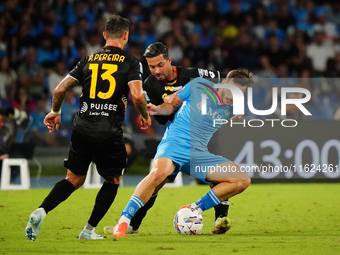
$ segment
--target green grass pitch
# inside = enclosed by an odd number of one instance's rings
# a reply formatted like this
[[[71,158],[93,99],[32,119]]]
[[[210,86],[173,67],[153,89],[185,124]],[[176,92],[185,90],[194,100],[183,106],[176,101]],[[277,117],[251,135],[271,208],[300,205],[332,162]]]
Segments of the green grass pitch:
[[[182,236],[176,233],[172,224],[173,218],[179,207],[195,201],[202,196],[209,190],[208,186],[187,186],[179,188],[165,188],[161,190],[154,207],[150,210],[141,227],[140,234],[136,235],[130,235],[124,238],[115,238],[108,236],[103,240],[77,240],[78,235],[86,223],[92,209],[97,190],[78,189],[70,198],[48,214],[44,221],[37,241],[32,242],[25,239],[24,231],[29,215],[41,202],[50,190],[46,189],[34,189],[26,191],[0,191],[0,254],[158,254],[314,254],[340,254],[340,185],[336,184],[253,184],[243,193],[231,199],[229,216],[232,221],[232,229],[224,235],[212,235],[214,213],[212,209],[203,213],[204,227],[200,236]],[[115,201],[108,213],[96,228],[97,234],[103,234],[103,227],[107,225],[114,225],[120,217],[121,211],[126,204],[133,191],[133,187],[121,187]]]

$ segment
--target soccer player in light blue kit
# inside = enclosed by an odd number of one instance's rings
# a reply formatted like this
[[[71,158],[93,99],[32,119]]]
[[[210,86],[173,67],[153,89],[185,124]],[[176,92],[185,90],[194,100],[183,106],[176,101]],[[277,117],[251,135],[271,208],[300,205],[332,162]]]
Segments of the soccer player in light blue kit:
[[[134,215],[149,199],[155,190],[169,175],[178,173],[180,171],[189,174],[202,181],[207,183],[211,182],[216,184],[207,194],[197,201],[187,206],[200,213],[217,205],[226,199],[242,192],[250,185],[250,179],[245,171],[242,170],[238,165],[226,158],[212,154],[207,150],[207,145],[212,135],[221,125],[215,125],[217,119],[230,119],[232,114],[233,95],[228,88],[220,88],[216,90],[216,85],[208,80],[201,78],[195,78],[181,90],[176,94],[172,94],[181,105],[175,116],[174,120],[167,128],[162,140],[157,149],[153,166],[149,174],[138,184],[113,232],[113,237],[126,236],[126,231],[131,219]],[[243,69],[229,71],[227,78],[222,82],[237,87],[244,93],[248,85],[252,84],[252,74]],[[163,103],[162,105],[156,106],[152,104],[148,105],[149,114],[168,115],[174,112],[177,109],[171,103]],[[206,114],[202,114],[202,94],[206,96]]]

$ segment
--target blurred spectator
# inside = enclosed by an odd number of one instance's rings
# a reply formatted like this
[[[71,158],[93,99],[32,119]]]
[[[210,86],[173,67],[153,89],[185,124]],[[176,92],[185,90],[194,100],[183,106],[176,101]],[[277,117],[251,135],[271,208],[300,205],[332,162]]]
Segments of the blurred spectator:
[[[13,68],[17,70],[17,68],[19,65],[23,57],[22,54],[22,49],[19,44],[18,39],[19,38],[15,35],[14,35],[10,37],[8,41],[9,41],[7,51],[7,55],[9,59],[10,63],[10,64]]]
[[[94,27],[95,23],[95,18],[94,14],[89,11],[87,1],[78,0],[80,1],[75,1],[74,6],[74,12],[76,19],[77,22],[80,22],[81,19],[85,18],[87,22],[86,21],[87,25],[85,28],[86,30],[90,30]]]
[[[171,33],[167,33],[162,41],[163,41],[165,45],[167,45],[169,53],[169,56],[170,54],[172,60],[172,64],[175,65],[179,64],[183,57],[183,51],[181,46],[176,40],[173,34]]]
[[[10,28],[15,28],[18,26],[21,14],[20,12],[20,8],[18,8],[19,4],[19,0],[5,0],[4,3],[4,8],[3,13],[6,20],[6,22]]]
[[[127,13],[127,18],[133,23],[138,23],[144,20],[144,18],[142,14],[142,9],[141,5],[137,2],[132,2]]]
[[[7,117],[6,110],[2,107],[0,107],[0,175],[1,177],[2,160],[9,157],[9,151],[10,147],[14,141],[15,139],[14,129],[12,125],[7,122]]]
[[[117,14],[120,14],[123,10],[123,5],[122,1],[118,0],[106,0],[105,3],[104,14],[103,12],[102,16],[105,21],[107,20],[109,16]]]
[[[191,35],[190,40],[189,46],[185,49],[184,56],[190,58],[192,62],[193,66],[198,66],[200,62],[204,62],[207,57],[207,52],[203,50],[200,46],[200,44],[199,35],[194,33],[194,34]]]
[[[264,47],[261,53],[260,60],[263,67],[266,70],[273,74],[275,74],[276,70],[280,63],[282,63],[286,62],[287,56],[287,51],[280,47],[279,42],[279,40],[276,34],[270,34],[268,37],[268,46]]]
[[[251,33],[253,34],[255,38],[261,40],[264,38],[265,30],[265,26],[267,22],[267,15],[265,7],[262,5],[257,5],[253,14],[254,25],[252,29],[251,28]]]
[[[18,71],[18,76],[20,83],[21,86],[23,86],[28,89],[29,95],[29,96],[36,97],[42,94],[44,86],[44,69],[41,65],[37,63],[37,56],[35,48],[31,47],[27,49],[25,61],[19,66]]]
[[[268,41],[269,34],[270,35],[275,34],[278,39],[278,42],[280,46],[282,45],[285,38],[285,34],[284,31],[277,26],[277,22],[275,18],[270,18],[267,22],[264,34],[264,40],[267,41]]]
[[[40,43],[37,49],[37,63],[40,64],[44,65],[49,62],[52,63],[56,61],[59,56],[59,50],[53,47],[53,42],[54,38],[50,36],[47,35],[40,38]]]
[[[213,38],[214,32],[213,32],[211,20],[207,18],[203,18],[201,23],[200,26],[196,26],[193,32],[199,34],[200,40],[200,47],[204,49],[206,49],[213,45]]]
[[[210,50],[210,63],[213,64],[209,67],[207,66],[208,69],[215,70],[221,70],[226,67],[232,67],[233,63],[232,57],[232,53],[229,47],[225,44],[225,40],[222,35],[217,34],[216,36],[215,34],[213,45]]]
[[[64,35],[66,36],[62,36],[60,40],[59,53],[59,57],[65,64],[67,69],[70,70],[73,63],[77,60],[78,56],[78,51],[74,45],[72,45],[71,41],[70,41],[68,36]]]
[[[11,102],[14,98],[17,80],[17,75],[15,71],[11,68],[8,57],[6,56],[2,56],[4,57],[0,57],[0,98],[1,100],[5,100]]]
[[[158,40],[156,38],[151,31],[151,24],[148,22],[144,21],[140,21],[137,25],[136,23],[136,32],[138,33],[131,34],[130,39],[128,40],[135,42],[143,42],[143,46],[145,50],[150,44],[157,42],[156,41]]]
[[[327,3],[326,10],[326,15],[329,21],[333,22],[335,24],[340,25],[340,2],[338,1],[333,1],[328,4]]]
[[[245,17],[245,13],[242,12],[241,7],[241,1],[239,0],[231,0],[229,1],[231,9],[228,13],[227,13],[224,15],[229,23],[238,27],[239,26],[240,26],[244,23]]]
[[[306,47],[305,40],[303,34],[299,33],[295,33],[293,36],[293,40],[289,48],[289,59],[290,57],[289,65],[289,69],[292,74],[296,77],[299,77],[299,74],[303,72],[303,70],[308,69],[312,70],[311,60],[307,58],[306,53]]]
[[[153,26],[153,30],[156,38],[159,39],[166,33],[170,31],[171,27],[171,19],[164,15],[164,11],[162,6],[161,5],[157,5],[153,8],[153,12],[151,15],[151,23]]]
[[[251,70],[257,70],[261,68],[260,55],[259,57],[258,50],[258,44],[256,40],[251,40],[249,37],[248,33],[244,32],[240,33],[237,39],[235,46],[232,50],[233,60],[233,68],[240,68],[238,67],[245,68]]]
[[[326,70],[327,64],[328,59],[334,58],[335,56],[335,51],[332,43],[330,42],[326,43],[325,40],[325,35],[324,31],[316,31],[314,38],[314,40],[311,44],[307,46],[306,52],[307,56],[311,59],[314,70],[319,74],[323,74]]]
[[[67,74],[68,72],[66,68],[65,64],[63,60],[58,60],[54,65],[51,71],[48,75],[47,78],[48,94],[51,98],[53,95],[53,93],[58,84],[60,83]]]
[[[31,142],[35,143],[36,145],[47,146],[57,146],[58,144],[55,133],[49,134],[48,130],[45,125],[43,121],[45,117],[49,111],[47,110],[48,104],[47,97],[43,94],[42,93],[38,99],[37,97],[37,106],[36,110],[31,113],[31,117],[33,118],[33,122],[31,126]]]
[[[93,32],[88,37],[88,39],[85,44],[85,47],[88,53],[90,54],[94,52],[100,48],[102,47],[101,42],[101,36]]]
[[[277,8],[275,12],[273,13],[273,17],[276,19],[278,27],[279,27],[282,31],[287,32],[288,27],[293,26],[294,26],[296,22],[295,18],[289,7],[289,1],[288,1],[282,0],[284,1],[279,1],[277,4]]]
[[[333,23],[328,21],[326,17],[326,9],[322,7],[315,8],[316,22],[313,26],[314,31],[324,31],[325,33],[325,41],[331,41],[337,36],[336,27]]]
[[[19,110],[24,111],[25,111],[27,115],[31,115],[29,114],[36,109],[36,105],[33,100],[30,99],[26,88],[22,87],[18,87],[16,93],[14,100],[11,105],[13,107]]]

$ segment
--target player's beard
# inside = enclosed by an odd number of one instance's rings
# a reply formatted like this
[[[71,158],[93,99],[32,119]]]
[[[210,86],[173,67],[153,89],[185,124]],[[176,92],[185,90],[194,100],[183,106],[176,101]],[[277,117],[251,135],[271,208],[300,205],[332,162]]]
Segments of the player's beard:
[[[157,74],[155,77],[157,80],[162,82],[165,81],[165,75],[163,74]]]

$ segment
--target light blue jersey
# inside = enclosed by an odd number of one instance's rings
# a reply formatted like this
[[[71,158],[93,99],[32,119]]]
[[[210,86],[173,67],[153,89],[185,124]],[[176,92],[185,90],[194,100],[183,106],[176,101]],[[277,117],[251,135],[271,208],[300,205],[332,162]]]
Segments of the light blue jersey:
[[[212,82],[202,78],[196,78],[191,81],[177,94],[183,102],[180,108],[177,112],[173,121],[167,128],[162,140],[157,149],[155,159],[163,157],[169,158],[178,166],[173,174],[177,174],[179,170],[194,177],[206,182],[205,177],[207,172],[201,170],[229,161],[228,159],[213,154],[208,151],[207,146],[213,134],[221,125],[214,125],[214,120],[219,119],[224,119],[228,120],[232,115],[232,106],[227,106],[223,105],[221,99],[217,93]],[[203,111],[207,114],[202,114],[202,97],[206,104],[206,108],[203,106]],[[195,170],[200,168],[200,172]]]

